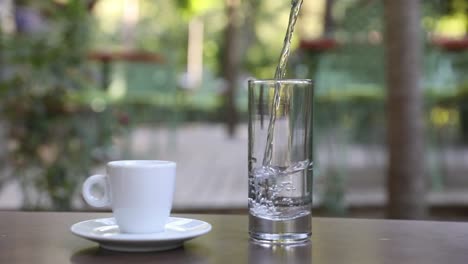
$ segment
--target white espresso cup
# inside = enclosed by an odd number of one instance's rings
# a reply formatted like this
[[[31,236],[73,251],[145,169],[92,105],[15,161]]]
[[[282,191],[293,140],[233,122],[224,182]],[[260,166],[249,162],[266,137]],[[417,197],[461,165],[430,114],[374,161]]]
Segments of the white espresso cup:
[[[174,189],[176,173],[176,163],[171,161],[149,160],[124,160],[109,162],[106,167],[107,175],[94,175],[87,178],[83,185],[82,193],[85,200],[89,205],[96,207],[111,207],[118,226],[122,233],[154,233],[164,231],[164,227],[171,211]],[[96,192],[97,187],[101,187],[103,192]]]

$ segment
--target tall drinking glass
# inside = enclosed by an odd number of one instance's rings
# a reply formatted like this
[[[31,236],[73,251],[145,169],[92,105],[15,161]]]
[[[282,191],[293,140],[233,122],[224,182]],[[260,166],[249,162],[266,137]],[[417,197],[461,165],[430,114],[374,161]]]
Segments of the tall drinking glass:
[[[252,80],[248,81],[249,95],[249,131],[248,164],[249,180],[248,184],[249,206],[249,234],[255,240],[276,243],[294,243],[306,241],[311,235],[312,183],[313,178],[312,167],[312,141],[313,97],[314,91],[312,81],[307,79],[292,79],[290,80]],[[275,89],[279,89],[279,101],[275,100]]]

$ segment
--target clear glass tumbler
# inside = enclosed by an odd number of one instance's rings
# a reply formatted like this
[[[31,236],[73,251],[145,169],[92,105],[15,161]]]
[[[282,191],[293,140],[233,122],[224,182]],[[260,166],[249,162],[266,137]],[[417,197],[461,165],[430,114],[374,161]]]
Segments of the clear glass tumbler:
[[[311,237],[312,186],[313,176],[312,144],[313,102],[314,89],[312,81],[307,79],[284,80],[252,80],[248,81],[249,95],[249,126],[248,133],[249,139],[248,156],[249,231],[251,238],[258,241],[276,243],[296,243],[306,241]],[[275,97],[276,88],[279,93]]]

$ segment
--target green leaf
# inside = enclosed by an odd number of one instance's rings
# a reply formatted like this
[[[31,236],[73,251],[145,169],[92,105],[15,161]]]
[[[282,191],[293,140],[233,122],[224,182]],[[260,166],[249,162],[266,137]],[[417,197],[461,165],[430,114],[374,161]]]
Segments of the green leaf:
[[[185,17],[189,19],[194,16],[198,16],[202,15],[206,12],[214,9],[222,7],[223,3],[223,1],[215,0],[177,0],[177,5],[178,7],[181,11],[184,16]]]

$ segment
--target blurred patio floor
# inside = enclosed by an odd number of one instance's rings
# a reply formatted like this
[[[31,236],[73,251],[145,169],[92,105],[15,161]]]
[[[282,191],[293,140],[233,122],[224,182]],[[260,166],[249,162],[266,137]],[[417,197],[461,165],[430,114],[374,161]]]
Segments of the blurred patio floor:
[[[223,125],[213,124],[187,124],[174,130],[164,127],[141,126],[135,129],[117,143],[117,149],[122,159],[158,159],[173,160],[177,162],[177,174],[176,191],[174,199],[174,211],[211,210],[241,210],[246,208],[247,204],[247,125],[239,126],[237,136],[232,139],[228,138]],[[382,207],[385,203],[385,194],[384,190],[385,178],[385,153],[383,149],[358,146],[349,146],[343,148],[345,160],[340,170],[343,177],[343,185],[345,189],[345,205],[352,207]],[[430,204],[436,206],[457,206],[468,207],[468,148],[455,150],[451,149],[444,151],[444,166],[445,176],[440,179],[444,187],[436,191],[431,191],[428,197]],[[316,151],[317,163],[317,174],[314,180],[314,203],[320,204],[325,182],[325,176],[333,165],[332,159],[324,145],[319,145]],[[12,181],[6,184],[0,192],[0,209],[18,209],[21,205],[21,192],[16,182]],[[83,209],[87,208],[78,196],[74,208]],[[96,168],[95,172],[103,172],[104,167]]]

